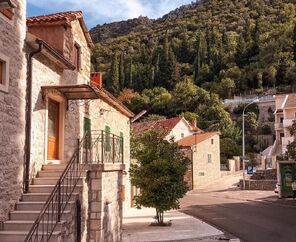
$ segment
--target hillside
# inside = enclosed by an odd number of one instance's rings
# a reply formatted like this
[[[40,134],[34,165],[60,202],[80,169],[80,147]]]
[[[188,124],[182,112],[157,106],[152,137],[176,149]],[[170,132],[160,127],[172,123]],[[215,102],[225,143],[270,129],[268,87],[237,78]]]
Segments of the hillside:
[[[233,95],[252,91],[260,93],[265,89],[276,86],[280,91],[287,85],[294,85],[294,80],[296,76],[295,63],[295,33],[293,34],[295,23],[295,1],[268,0],[218,0],[204,1],[184,6],[171,12],[159,19],[153,20],[143,17],[136,19],[97,26],[90,31],[96,44],[92,60],[94,69],[105,73],[105,84],[109,90],[116,94],[121,90],[126,87],[139,91],[156,86],[161,86],[171,90],[185,76],[190,76],[195,84],[207,90],[217,93],[223,98]],[[225,94],[225,87],[229,90]]]
[[[296,52],[295,1],[269,0],[203,0],[179,8],[156,20],[141,18],[98,26],[91,30],[91,35],[96,42],[92,57],[93,70],[104,72],[104,83],[107,88],[136,113],[146,109],[149,114],[156,114],[151,118],[156,118],[160,116],[173,117],[182,115],[189,120],[197,119],[199,127],[205,130],[215,130],[221,132],[221,153],[224,160],[240,153],[241,132],[240,121],[232,120],[230,115],[221,102],[221,99],[230,98],[234,95],[255,94],[263,94],[268,91],[285,92],[296,90]],[[246,152],[253,152],[257,142],[251,136],[257,129],[257,113],[249,112],[246,123],[255,124],[247,129]]]

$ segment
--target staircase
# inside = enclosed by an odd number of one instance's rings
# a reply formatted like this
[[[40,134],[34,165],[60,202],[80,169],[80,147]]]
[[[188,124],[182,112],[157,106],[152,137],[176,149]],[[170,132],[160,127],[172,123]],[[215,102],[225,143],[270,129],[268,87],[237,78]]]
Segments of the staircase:
[[[66,165],[47,164],[49,165],[43,165],[42,169],[33,180],[29,188],[29,193],[23,194],[21,200],[16,205],[14,211],[10,213],[9,220],[4,222],[2,227],[2,231],[0,231],[0,242],[23,242],[33,225],[35,221],[49,197],[52,191],[66,166]],[[50,240],[52,242],[62,241],[61,237],[63,233],[65,224],[72,218],[71,214],[75,208],[76,199],[77,199],[82,189],[82,179],[80,179],[64,212],[60,221],[55,228]],[[51,224],[55,224],[55,221],[50,221],[50,216],[48,213],[48,218],[45,223]],[[40,234],[40,241],[47,241],[42,239],[42,234]],[[46,227],[45,224],[40,225]]]

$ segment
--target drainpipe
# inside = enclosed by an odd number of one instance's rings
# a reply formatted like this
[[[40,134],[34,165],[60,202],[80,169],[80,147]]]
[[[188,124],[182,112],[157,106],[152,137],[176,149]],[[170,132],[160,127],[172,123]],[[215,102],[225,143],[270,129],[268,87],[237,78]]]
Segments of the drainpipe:
[[[35,40],[39,44],[39,48],[29,53],[28,58],[27,66],[26,95],[26,105],[25,118],[26,122],[25,127],[25,137],[24,156],[24,171],[23,192],[27,194],[29,187],[30,168],[31,148],[31,134],[32,112],[32,60],[34,56],[42,51],[43,45],[39,40]]]

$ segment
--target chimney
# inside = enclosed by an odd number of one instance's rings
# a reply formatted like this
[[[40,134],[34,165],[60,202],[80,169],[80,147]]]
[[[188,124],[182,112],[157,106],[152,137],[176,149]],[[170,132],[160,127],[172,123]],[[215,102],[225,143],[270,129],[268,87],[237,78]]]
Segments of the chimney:
[[[97,87],[100,88],[102,87],[102,73],[100,72],[92,72],[91,75],[91,83]]]
[[[197,122],[195,118],[192,122],[192,126],[196,128],[197,128]]]

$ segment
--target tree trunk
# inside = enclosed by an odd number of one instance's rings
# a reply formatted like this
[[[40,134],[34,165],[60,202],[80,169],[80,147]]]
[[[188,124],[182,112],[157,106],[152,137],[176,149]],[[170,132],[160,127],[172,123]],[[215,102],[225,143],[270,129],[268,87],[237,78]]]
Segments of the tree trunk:
[[[164,212],[156,208],[156,217],[158,224],[163,224]]]

